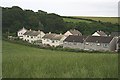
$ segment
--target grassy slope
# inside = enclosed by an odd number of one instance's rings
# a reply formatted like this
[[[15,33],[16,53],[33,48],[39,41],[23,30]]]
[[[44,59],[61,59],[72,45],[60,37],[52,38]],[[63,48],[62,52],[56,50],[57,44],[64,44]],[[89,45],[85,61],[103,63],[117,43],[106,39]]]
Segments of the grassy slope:
[[[66,22],[74,22],[75,23],[80,22],[84,22],[91,23],[91,21],[81,20],[75,19],[65,18],[64,18],[62,19]]]
[[[90,17],[78,16],[72,16],[74,17],[81,18],[90,19],[98,21],[101,20],[99,21],[105,22],[118,23],[118,17]]]
[[[42,77],[71,77],[69,78],[77,77],[84,78],[95,77],[99,77],[101,78],[106,77],[104,78],[108,77],[110,78],[117,77],[118,69],[117,70],[118,64],[117,54],[103,54],[95,53],[97,54],[82,53],[66,52],[58,51],[54,51],[41,49],[29,47],[17,44],[15,44],[3,41],[3,77],[15,77],[20,78],[33,77],[37,78]]]

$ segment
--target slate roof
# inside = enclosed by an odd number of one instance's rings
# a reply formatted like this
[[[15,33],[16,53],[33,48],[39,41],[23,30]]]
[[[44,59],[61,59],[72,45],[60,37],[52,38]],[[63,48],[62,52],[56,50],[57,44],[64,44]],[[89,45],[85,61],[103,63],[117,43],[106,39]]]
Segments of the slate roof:
[[[78,42],[83,43],[87,36],[80,36],[74,35],[70,35],[64,40],[67,42]]]
[[[98,34],[102,36],[106,36],[107,34],[105,32],[101,31],[97,31]]]
[[[55,34],[51,33],[51,34],[48,33],[44,35],[43,38],[54,40],[60,40],[65,36],[63,35]]]
[[[72,33],[74,35],[82,35],[82,33],[77,30],[74,29],[73,31],[71,28],[70,33]]]
[[[30,30],[26,32],[22,35],[34,36],[38,36],[37,35],[41,34],[41,31],[30,31]]]
[[[111,36],[115,37],[116,36],[120,36],[120,32],[113,32],[112,31]]]
[[[100,36],[89,36],[86,38],[86,42],[101,43],[110,43],[113,38],[114,37],[110,37]]]

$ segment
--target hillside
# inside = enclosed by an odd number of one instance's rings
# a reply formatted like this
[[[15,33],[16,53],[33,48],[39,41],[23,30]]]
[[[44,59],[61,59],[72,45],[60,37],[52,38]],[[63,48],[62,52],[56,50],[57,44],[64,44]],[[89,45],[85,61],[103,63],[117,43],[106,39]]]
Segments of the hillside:
[[[3,78],[117,78],[118,72],[118,59],[117,54],[111,54],[101,53],[103,54],[97,53],[90,54],[88,53],[82,53],[66,52],[60,51],[48,50],[36,48],[31,47],[13,43],[3,41],[3,74]]]
[[[118,17],[91,17],[79,16],[72,16],[78,18],[91,19],[96,21],[109,22],[114,23],[112,24],[118,23]]]
[[[52,13],[48,13],[44,11],[40,10],[37,11],[39,12],[33,12],[35,11],[23,9],[18,6],[13,6],[9,8],[5,7],[1,7],[3,8],[2,10],[3,14],[2,18],[3,16],[3,25],[2,23],[3,28],[2,29],[3,35],[5,35],[7,36],[8,34],[14,36],[16,36],[16,32],[22,28],[23,27],[25,27],[27,29],[37,30],[41,30],[46,33],[50,32],[55,33],[64,33],[69,30],[72,29],[76,29],[80,31],[83,35],[90,35],[96,31],[99,30],[101,30],[107,33],[108,34],[112,33],[110,32],[114,32],[118,31],[118,24],[114,24],[113,25],[114,21],[116,22],[117,21],[113,18],[108,19],[96,18],[95,18],[96,20],[89,18],[91,17],[86,18],[82,17],[73,17],[61,16],[58,14]],[[113,23],[109,23],[97,21],[95,21],[100,19],[105,21],[107,21],[108,20],[113,22]]]

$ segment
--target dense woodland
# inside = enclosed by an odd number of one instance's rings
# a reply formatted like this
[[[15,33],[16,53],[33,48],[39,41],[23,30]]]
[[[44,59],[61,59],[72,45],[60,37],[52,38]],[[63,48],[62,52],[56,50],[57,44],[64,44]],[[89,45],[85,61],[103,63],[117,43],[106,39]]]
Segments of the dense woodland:
[[[66,22],[63,20],[63,16],[61,16],[57,14],[52,13],[48,13],[44,11],[40,10],[37,11],[39,12],[35,12],[31,10],[24,10],[21,8],[17,6],[14,6],[10,8],[6,7],[2,7],[2,21],[3,19],[2,24],[3,34],[5,34],[9,32],[10,33],[14,33],[14,34],[20,29],[23,27],[24,27],[28,29],[32,29],[37,30],[39,29],[45,31],[43,32],[48,32],[63,33],[70,29],[76,29],[78,30],[85,35],[89,35],[93,33],[94,31],[99,30],[105,31],[105,32],[109,34],[110,33],[116,31],[118,31],[118,26],[120,25],[116,24],[113,24],[109,22],[94,21],[94,20],[79,18],[75,18],[73,19],[78,19],[91,21],[91,23],[83,22],[76,22],[78,23],[70,22]],[[69,18],[74,18],[72,17],[66,17]]]

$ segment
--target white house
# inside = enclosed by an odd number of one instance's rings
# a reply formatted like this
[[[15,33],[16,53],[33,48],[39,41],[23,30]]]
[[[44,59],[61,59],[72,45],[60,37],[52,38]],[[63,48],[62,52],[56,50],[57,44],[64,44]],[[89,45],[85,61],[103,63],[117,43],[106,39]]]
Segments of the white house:
[[[82,33],[77,30],[73,29],[72,31],[72,29],[68,31],[63,35],[67,36],[72,35],[77,35],[82,36]]]
[[[23,40],[25,41],[29,41],[27,42],[32,43],[38,40],[42,40],[42,37],[46,34],[44,32],[39,30],[37,31],[31,30],[29,30],[23,34]]]
[[[24,27],[17,32],[17,36],[21,39],[23,39],[23,35],[26,31],[27,33],[27,29],[25,29]]]
[[[107,36],[107,34],[105,32],[101,31],[97,31],[93,34],[91,35],[94,36]]]
[[[42,44],[56,47],[58,46],[62,46],[63,45],[63,41],[64,41],[66,37],[64,35],[60,34],[47,33],[42,39]]]

